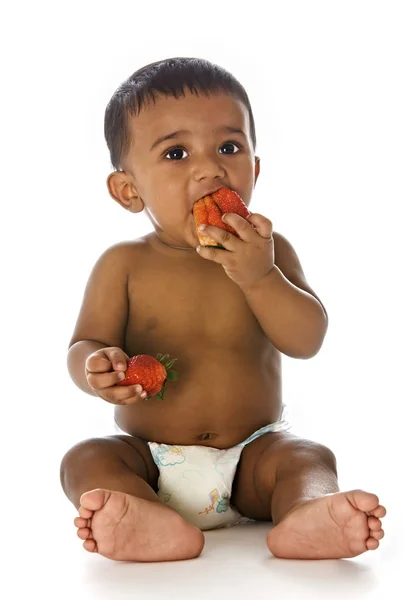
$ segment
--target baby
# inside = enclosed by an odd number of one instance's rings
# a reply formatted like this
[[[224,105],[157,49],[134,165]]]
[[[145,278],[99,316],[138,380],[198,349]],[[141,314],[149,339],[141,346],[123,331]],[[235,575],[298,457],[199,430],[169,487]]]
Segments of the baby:
[[[269,549],[276,557],[302,559],[349,558],[377,548],[384,534],[380,519],[387,513],[375,494],[359,490],[339,492],[335,456],[328,447],[290,434],[282,400],[281,355],[307,360],[320,350],[329,323],[324,305],[306,280],[299,258],[289,240],[274,230],[269,217],[253,212],[247,218],[228,212],[222,219],[235,233],[210,225],[202,232],[220,245],[216,247],[200,246],[192,208],[197,201],[223,187],[237,192],[248,208],[260,170],[253,115],[248,97],[242,85],[226,70],[202,59],[174,58],[148,65],[134,73],[114,94],[105,111],[105,135],[114,169],[107,181],[110,196],[130,213],[147,212],[154,231],[140,238],[116,244],[105,251],[92,269],[68,352],[68,369],[78,388],[114,405],[118,434],[79,442],[65,454],[61,466],[61,486],[80,514],[74,522],[85,549],[115,560],[151,562],[190,559],[200,555],[205,544],[202,530],[230,526],[252,520],[274,522],[266,540]],[[179,380],[167,382],[163,400],[146,394],[138,385],[120,386],[130,357],[139,354],[155,356],[160,353],[175,357]]]

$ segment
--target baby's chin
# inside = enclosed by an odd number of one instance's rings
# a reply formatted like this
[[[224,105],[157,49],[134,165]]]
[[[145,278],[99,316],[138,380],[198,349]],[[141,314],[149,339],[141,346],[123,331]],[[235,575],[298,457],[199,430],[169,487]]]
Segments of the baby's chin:
[[[185,248],[193,249],[196,250],[196,249],[200,244],[197,235],[195,235],[186,239],[182,244],[179,244]]]
[[[182,234],[178,236],[178,239],[183,239],[182,246],[191,248],[196,249],[200,244],[198,236],[194,219],[192,217],[191,223],[186,226],[185,230]]]
[[[195,220],[191,212],[190,218],[184,223],[182,232],[179,229],[177,225],[177,231],[170,235],[177,241],[169,241],[170,245],[179,247],[192,249],[196,250],[200,243],[197,231],[196,226]]]

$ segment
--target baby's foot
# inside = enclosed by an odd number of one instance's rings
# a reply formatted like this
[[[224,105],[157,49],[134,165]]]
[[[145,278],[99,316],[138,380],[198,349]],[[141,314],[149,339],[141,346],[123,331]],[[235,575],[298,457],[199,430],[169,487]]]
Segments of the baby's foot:
[[[307,559],[323,559],[350,558],[358,555],[368,550],[375,550],[379,545],[379,541],[384,535],[380,519],[386,515],[386,509],[379,504],[379,500],[376,495],[359,490],[354,490],[349,492],[329,494],[323,497],[309,500],[300,503],[285,515],[279,523],[269,533],[267,537],[267,545],[274,556],[282,558]]]
[[[181,560],[195,558],[201,553],[204,545],[204,536],[200,530],[186,521],[173,510],[159,502],[154,502],[132,496],[125,493],[100,489],[96,489],[82,494],[80,501],[79,516],[73,522],[78,529],[77,534],[84,541],[83,546],[88,552],[97,552],[108,558],[121,561],[136,561],[147,562]]]

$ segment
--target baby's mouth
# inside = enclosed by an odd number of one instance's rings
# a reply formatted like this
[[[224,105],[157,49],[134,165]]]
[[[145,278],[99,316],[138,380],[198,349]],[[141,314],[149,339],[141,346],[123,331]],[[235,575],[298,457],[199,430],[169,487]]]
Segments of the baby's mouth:
[[[199,241],[202,246],[211,246],[216,247],[221,245],[205,233],[198,230],[199,225],[211,225],[227,231],[235,235],[238,235],[233,228],[222,221],[223,214],[230,213],[235,213],[245,218],[251,215],[249,210],[241,198],[236,192],[224,187],[222,187],[211,195],[207,195],[193,204],[193,213],[197,234]]]

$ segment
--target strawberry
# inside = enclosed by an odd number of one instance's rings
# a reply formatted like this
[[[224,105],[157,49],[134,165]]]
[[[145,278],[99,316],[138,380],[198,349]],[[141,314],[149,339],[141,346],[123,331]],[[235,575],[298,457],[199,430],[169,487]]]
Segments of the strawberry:
[[[224,187],[222,187],[213,194],[212,196],[217,205],[219,206],[222,213],[235,213],[245,218],[251,214],[247,207],[241,198],[236,192]]]
[[[164,400],[164,391],[167,380],[171,381],[178,380],[177,372],[170,370],[177,359],[170,359],[169,355],[157,354],[157,359],[149,355],[141,354],[129,359],[128,367],[125,373],[125,378],[117,384],[123,386],[138,384],[142,386],[148,397],[156,395],[160,400]]]
[[[224,187],[223,187],[211,195],[207,195],[196,202],[193,207],[193,211],[196,227],[197,228],[202,224],[215,226],[225,230],[237,236],[236,231],[230,226],[224,223],[221,219],[223,214],[228,213],[235,213],[245,218],[251,215],[250,211],[236,192]],[[202,246],[223,248],[223,246],[202,232],[197,229],[199,241]]]

